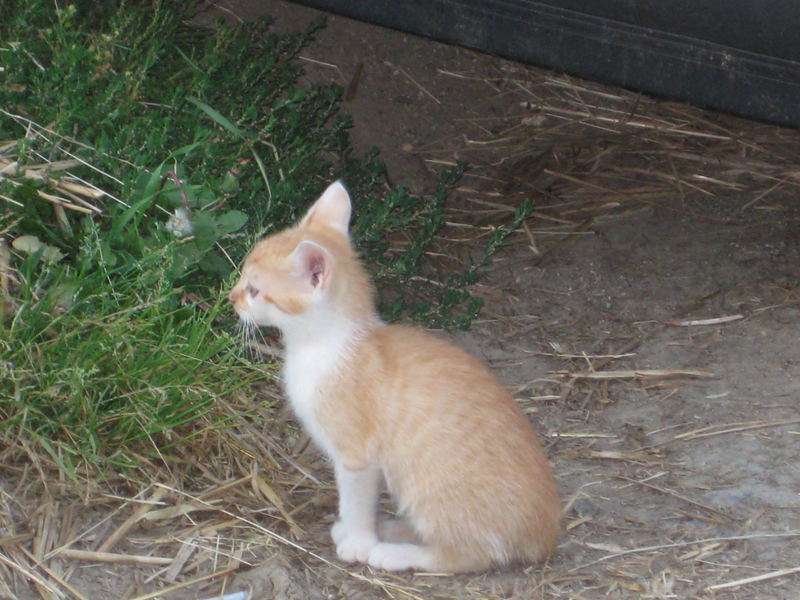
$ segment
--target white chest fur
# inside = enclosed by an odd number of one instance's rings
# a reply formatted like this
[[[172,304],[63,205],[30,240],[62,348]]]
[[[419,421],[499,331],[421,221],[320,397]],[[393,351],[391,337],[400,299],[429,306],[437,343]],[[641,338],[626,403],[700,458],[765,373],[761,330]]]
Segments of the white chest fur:
[[[287,348],[283,372],[285,390],[295,413],[312,439],[330,458],[335,459],[335,450],[331,441],[317,415],[317,408],[322,398],[322,390],[326,383],[330,382],[347,358],[348,336],[331,337],[300,345],[289,345]]]

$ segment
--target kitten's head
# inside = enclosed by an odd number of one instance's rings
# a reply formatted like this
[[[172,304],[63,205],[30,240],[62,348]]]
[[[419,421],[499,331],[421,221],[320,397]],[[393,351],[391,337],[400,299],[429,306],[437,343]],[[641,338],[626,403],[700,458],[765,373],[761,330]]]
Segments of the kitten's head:
[[[241,319],[251,324],[277,327],[286,333],[307,323],[319,324],[318,320],[338,316],[354,321],[373,318],[374,312],[371,284],[350,243],[348,228],[351,211],[351,202],[348,192],[339,181],[329,186],[297,225],[267,237],[256,245],[245,260],[239,280],[230,293],[229,299]]]

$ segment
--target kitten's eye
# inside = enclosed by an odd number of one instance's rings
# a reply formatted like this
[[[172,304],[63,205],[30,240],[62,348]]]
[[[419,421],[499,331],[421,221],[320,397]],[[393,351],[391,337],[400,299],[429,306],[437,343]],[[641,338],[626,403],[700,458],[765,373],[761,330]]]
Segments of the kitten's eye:
[[[250,284],[247,284],[246,289],[246,290],[250,296],[250,297],[254,298],[258,295],[259,291],[259,290]]]

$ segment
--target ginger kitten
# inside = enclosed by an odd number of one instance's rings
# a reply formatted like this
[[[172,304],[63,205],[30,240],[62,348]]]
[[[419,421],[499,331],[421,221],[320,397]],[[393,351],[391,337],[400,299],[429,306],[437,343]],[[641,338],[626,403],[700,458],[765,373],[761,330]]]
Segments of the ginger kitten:
[[[251,326],[277,326],[285,344],[284,386],[292,407],[311,437],[333,462],[339,497],[339,516],[331,531],[340,560],[367,563],[377,569],[459,572],[477,570],[514,561],[539,561],[553,550],[560,528],[560,503],[552,471],[529,422],[507,392],[481,362],[446,341],[415,327],[383,324],[376,313],[373,287],[349,240],[350,197],[338,181],[327,189],[297,225],[261,240],[248,256],[229,298],[241,320]],[[376,514],[381,478],[385,481],[401,519],[376,524]]]

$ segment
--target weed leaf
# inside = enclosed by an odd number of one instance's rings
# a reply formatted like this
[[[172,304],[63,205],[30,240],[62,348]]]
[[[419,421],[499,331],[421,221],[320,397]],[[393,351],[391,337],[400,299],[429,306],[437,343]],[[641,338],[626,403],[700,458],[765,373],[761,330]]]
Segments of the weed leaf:
[[[234,232],[239,230],[247,223],[248,217],[244,212],[236,210],[231,210],[217,217],[216,222],[217,227],[220,237]]]

